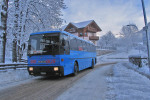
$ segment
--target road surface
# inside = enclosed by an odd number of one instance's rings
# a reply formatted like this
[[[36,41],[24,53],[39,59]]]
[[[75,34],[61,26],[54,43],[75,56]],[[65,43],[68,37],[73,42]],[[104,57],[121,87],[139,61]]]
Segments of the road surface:
[[[83,71],[81,71],[78,75],[74,77],[70,76],[66,76],[58,79],[50,77],[40,77],[24,83],[17,85],[16,86],[1,90],[0,93],[0,100],[54,100],[59,96],[66,90],[72,87],[76,82],[78,80],[85,76],[89,73],[94,73],[98,68],[99,70],[104,72],[100,74],[103,76],[105,76],[105,74],[111,71],[111,68],[103,69],[106,65],[111,65],[115,63],[105,63],[107,64],[95,65],[97,66],[93,69],[87,69]],[[101,88],[102,87],[105,88],[105,86],[105,84],[101,84]],[[104,83],[103,78],[100,79],[103,81],[98,81]],[[101,95],[102,97],[103,99],[103,95]],[[104,90],[103,88],[102,93]]]

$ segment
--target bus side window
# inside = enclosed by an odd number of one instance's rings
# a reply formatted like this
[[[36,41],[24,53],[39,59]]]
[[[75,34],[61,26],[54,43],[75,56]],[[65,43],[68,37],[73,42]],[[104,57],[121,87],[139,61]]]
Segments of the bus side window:
[[[92,52],[92,46],[93,45],[89,44],[89,51]]]
[[[86,51],[86,42],[82,41],[83,51]]]
[[[88,47],[86,41],[85,44],[85,51],[88,51]]]
[[[89,44],[87,42],[87,50],[89,53]]]
[[[64,48],[65,48],[65,54],[70,54],[70,52],[69,41],[66,41],[66,44]]]
[[[80,40],[78,40],[78,49],[79,51],[83,51],[82,41]]]
[[[96,52],[96,46],[94,46],[94,52]]]
[[[77,50],[77,42],[76,38],[72,37],[70,37],[70,49],[73,50]]]
[[[93,44],[92,47],[92,52],[96,52],[96,48]]]
[[[61,43],[64,50],[65,55],[66,54],[70,54],[70,49],[69,40],[69,36],[68,36],[64,34],[61,36]]]

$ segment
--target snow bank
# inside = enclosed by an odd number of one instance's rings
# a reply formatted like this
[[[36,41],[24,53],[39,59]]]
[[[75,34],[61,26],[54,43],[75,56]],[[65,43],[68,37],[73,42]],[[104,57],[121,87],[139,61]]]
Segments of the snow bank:
[[[104,55],[100,56],[97,56],[97,63],[99,64],[113,62],[127,62],[128,61],[128,57],[127,53],[119,51],[118,51]],[[117,59],[119,58],[124,58],[122,59]]]
[[[129,62],[128,67],[130,67],[134,69],[139,72],[144,73],[142,74],[149,75],[150,77],[150,69],[146,64],[145,66],[142,62],[142,67],[138,67],[138,66],[131,63],[130,64]]]
[[[10,70],[0,71],[0,88],[1,86],[0,90],[2,87],[6,87],[5,86],[10,84],[16,82],[22,81],[33,77],[31,75],[30,77],[26,69],[17,69],[15,70],[11,69],[13,70],[8,69]]]
[[[119,63],[115,65],[113,69],[113,76],[110,76],[105,79],[107,79],[108,87],[108,91],[106,95],[107,99],[108,100],[149,100],[150,96],[149,94],[150,88],[150,80],[144,76],[138,73],[133,70],[129,69],[122,64],[123,63]]]
[[[127,52],[119,51],[118,51],[108,54],[100,56],[97,56],[98,64],[112,62],[129,62],[129,61],[128,57],[132,55],[142,56],[140,57],[144,58],[142,57],[147,57],[147,54],[144,52],[137,50],[134,49]],[[130,65],[130,67],[135,69],[136,70],[140,72],[142,72],[148,75],[150,75],[150,73],[147,63],[148,63],[146,59],[143,59],[142,62],[142,66],[140,69],[139,67],[135,65],[130,63],[129,67]]]

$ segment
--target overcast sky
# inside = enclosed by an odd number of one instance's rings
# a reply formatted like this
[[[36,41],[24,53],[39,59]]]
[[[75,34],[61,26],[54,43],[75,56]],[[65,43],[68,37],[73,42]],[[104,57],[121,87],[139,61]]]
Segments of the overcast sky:
[[[118,34],[120,31],[123,25],[132,24],[134,24],[133,23],[137,25],[139,29],[142,29],[143,25],[144,27],[144,22],[142,8],[141,0],[65,0],[65,3],[68,8],[64,10],[63,11],[64,16],[62,17],[66,20],[67,24],[70,22],[79,22],[93,19],[99,25],[102,30],[103,31],[99,33],[102,34],[104,34],[109,31],[111,31],[115,34]],[[150,22],[150,0],[143,0],[145,1],[145,5],[147,16],[148,22]]]

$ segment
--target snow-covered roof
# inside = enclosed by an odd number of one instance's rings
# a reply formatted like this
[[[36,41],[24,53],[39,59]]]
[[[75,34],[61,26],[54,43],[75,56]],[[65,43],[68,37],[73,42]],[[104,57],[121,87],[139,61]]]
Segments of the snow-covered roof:
[[[66,31],[72,27],[76,28],[77,29],[85,28],[89,25],[93,23],[94,23],[94,27],[98,30],[96,31],[102,31],[100,27],[98,26],[94,20],[87,20],[89,21],[77,22],[79,23],[70,22],[67,26],[63,26],[61,29]],[[71,26],[71,27],[70,28],[70,26]]]
[[[62,26],[61,29],[64,30],[66,30],[64,29],[68,26],[66,25],[64,26]]]
[[[83,28],[87,26],[89,24],[95,20],[90,20],[88,21],[87,21],[76,23],[71,22],[71,24],[72,24],[78,28]]]

